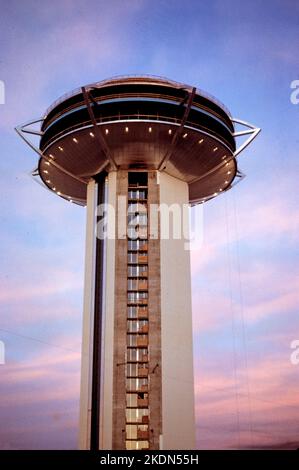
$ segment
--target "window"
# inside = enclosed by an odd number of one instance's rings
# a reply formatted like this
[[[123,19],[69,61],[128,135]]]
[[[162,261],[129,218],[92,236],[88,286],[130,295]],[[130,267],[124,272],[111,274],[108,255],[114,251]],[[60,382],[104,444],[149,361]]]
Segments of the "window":
[[[136,320],[132,321],[128,321],[127,324],[127,330],[129,333],[132,332],[138,332],[142,333],[145,332],[146,334],[148,327],[148,322],[147,320],[143,320],[137,321],[139,320]]]
[[[135,265],[137,266],[128,266],[128,276],[131,277],[147,277],[147,266],[141,266]]]
[[[128,195],[129,199],[134,200],[142,200],[147,198],[147,193],[145,189],[139,190],[138,189],[134,190],[130,189],[132,190],[129,190]]]
[[[147,277],[147,272],[148,274],[147,267],[148,266],[139,266],[137,265],[133,266],[129,265],[128,268],[128,276],[131,277]]]
[[[130,391],[135,392],[133,391],[147,392],[148,388],[148,378],[127,378],[126,381],[127,390]]]
[[[135,253],[128,253],[128,263],[131,264],[143,264],[147,263],[148,258],[147,257],[147,253],[139,253],[141,254]]]
[[[128,362],[137,361],[138,355],[138,349],[129,348],[127,351],[127,360]]]
[[[129,306],[127,310],[127,314],[128,318],[136,318],[138,314],[138,307],[134,306]]]
[[[142,240],[138,239],[133,239],[135,240],[128,240],[128,250],[133,251],[147,251],[148,245],[147,240],[143,239]]]
[[[137,290],[138,288],[138,281],[133,279],[129,279],[127,285],[128,283],[128,290]]]
[[[126,449],[129,450],[138,450],[149,449],[149,443],[148,441],[138,440],[140,441],[134,440],[127,440],[126,443]]]
[[[127,377],[138,377],[138,365],[135,363],[128,363],[126,367],[127,369],[126,374],[127,372]]]
[[[129,334],[127,336],[127,343],[128,347],[132,347],[137,346],[137,335],[133,335]]]
[[[128,253],[128,263],[138,263],[138,257],[137,253]]]
[[[137,399],[138,395],[133,393],[132,394],[128,394],[127,392],[126,397],[126,401],[127,407],[137,407]]]
[[[128,408],[126,410],[126,418],[127,422],[134,423],[145,423],[147,420],[144,418],[148,417],[148,409]]]
[[[128,348],[127,353],[127,361],[130,362],[147,362],[148,360],[148,351],[146,348],[142,349],[140,348],[136,349],[132,348]]]
[[[138,266],[128,266],[128,277],[138,277],[139,273],[138,268]]]
[[[128,291],[135,290],[137,290],[142,291],[147,290],[148,286],[147,283],[147,279],[128,279],[127,283],[127,287]]]
[[[137,439],[137,425],[126,425],[126,435],[127,439]]]
[[[145,300],[148,298],[148,293],[146,292],[128,292],[127,297],[129,302],[137,302]]]

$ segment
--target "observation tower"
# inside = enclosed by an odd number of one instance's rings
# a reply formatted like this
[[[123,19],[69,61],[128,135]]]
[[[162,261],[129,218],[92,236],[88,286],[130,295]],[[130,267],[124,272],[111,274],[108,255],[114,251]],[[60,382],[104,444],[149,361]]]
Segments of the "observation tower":
[[[121,76],[88,85],[63,96],[51,105],[42,118],[33,120],[16,128],[17,132],[39,155],[37,169],[33,172],[51,192],[71,203],[87,207],[86,239],[79,447],[85,449],[195,449],[195,439],[190,260],[190,252],[185,249],[185,237],[163,236],[164,213],[161,209],[201,204],[229,190],[244,176],[238,168],[237,157],[261,130],[243,121],[233,119],[224,105],[200,89],[160,77],[146,76]],[[35,146],[29,134],[39,137],[39,144]],[[247,139],[237,148],[236,137]]]

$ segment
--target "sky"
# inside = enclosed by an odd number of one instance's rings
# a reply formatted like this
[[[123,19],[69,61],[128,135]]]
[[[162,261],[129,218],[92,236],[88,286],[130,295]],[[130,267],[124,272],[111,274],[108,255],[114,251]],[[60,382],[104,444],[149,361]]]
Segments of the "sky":
[[[254,0],[247,2],[232,0],[167,0],[98,0],[0,1],[0,80],[5,84],[5,103],[0,106],[0,339],[5,345],[5,364],[0,366],[0,449],[75,449],[77,445],[85,224],[85,209],[68,203],[42,188],[30,176],[38,156],[14,133],[15,126],[32,118],[41,117],[49,105],[61,95],[79,86],[115,75],[148,73],[163,76],[198,87],[214,95],[228,107],[234,117],[253,123],[263,131],[238,158],[239,166],[247,176],[235,188],[205,204],[203,210],[203,245],[191,254],[197,449],[299,448],[299,366],[291,363],[291,342],[299,339],[299,286],[298,129],[299,106],[291,102],[291,82],[299,79],[298,43],[299,29],[299,3],[295,0]]]

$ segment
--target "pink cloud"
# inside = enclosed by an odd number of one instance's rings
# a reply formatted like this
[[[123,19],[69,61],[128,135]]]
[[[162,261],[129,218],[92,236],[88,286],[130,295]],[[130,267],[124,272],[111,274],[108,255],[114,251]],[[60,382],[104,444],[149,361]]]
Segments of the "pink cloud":
[[[219,197],[218,201],[214,201],[214,207],[207,203],[204,207],[204,240],[201,249],[192,251],[191,266],[193,277],[204,270],[211,262],[215,262],[220,256],[224,256],[228,245],[248,241],[253,243],[257,240],[266,244],[271,240],[280,240],[283,236],[286,242],[297,243],[299,239],[299,210],[298,205],[290,204],[289,187],[296,184],[289,177],[288,180],[280,181],[280,188],[279,195],[274,184],[265,191],[264,187],[256,185],[254,194],[247,195],[239,202],[236,197],[235,189],[229,193]]]
[[[196,410],[198,426],[198,441],[201,448],[220,448],[239,447],[244,448],[257,446],[278,445],[282,442],[292,441],[296,431],[299,414],[298,390],[299,380],[298,368],[291,365],[287,357],[282,359],[268,357],[248,368],[249,394],[247,387],[247,372],[244,368],[238,371],[237,381],[230,375],[222,373],[219,367],[198,369],[196,379]]]
[[[205,279],[204,288],[201,288],[199,275],[197,286],[193,286],[193,324],[195,333],[201,331],[214,328],[220,328],[232,320],[233,313],[237,320],[241,320],[241,314],[248,325],[259,321],[263,319],[296,311],[299,303],[299,271],[295,265],[293,271],[289,272],[289,266],[271,260],[264,263],[253,263],[250,270],[241,273],[241,279],[239,279],[237,270],[232,271],[230,284],[227,266],[220,266],[208,279],[211,287],[207,289],[207,279]],[[240,288],[243,292],[243,301],[240,300]],[[231,289],[233,297],[231,299]]]
[[[56,343],[64,345],[61,349],[49,346],[42,346],[43,352],[32,358],[23,359],[16,362],[9,362],[1,367],[1,387],[10,392],[2,394],[1,406],[26,405],[33,403],[45,402],[74,399],[78,399],[80,375],[80,348],[78,352],[72,351],[66,351],[69,345],[74,345],[74,337],[63,337],[61,338],[56,338]],[[30,393],[26,392],[28,386],[32,386]]]
[[[2,398],[0,404],[0,412],[5,426],[0,426],[1,449],[14,448],[48,448],[55,443],[54,448],[76,446],[76,435],[78,424],[78,409],[80,377],[80,351],[67,351],[62,348],[54,348],[50,346],[40,345],[38,349],[32,347],[30,355],[26,355],[16,361],[8,361],[1,369],[1,382],[0,389]],[[56,342],[67,348],[73,346],[75,338],[71,335],[56,337]],[[55,435],[60,436],[58,441]],[[35,350],[35,356],[31,355]]]
[[[56,269],[49,273],[40,280],[35,282],[29,281],[28,280],[19,285],[12,280],[2,280],[0,294],[0,301],[4,302],[11,301],[25,301],[29,299],[35,299],[48,297],[62,293],[66,293],[77,289],[81,291],[83,288],[83,281],[82,276],[77,273],[60,269]]]

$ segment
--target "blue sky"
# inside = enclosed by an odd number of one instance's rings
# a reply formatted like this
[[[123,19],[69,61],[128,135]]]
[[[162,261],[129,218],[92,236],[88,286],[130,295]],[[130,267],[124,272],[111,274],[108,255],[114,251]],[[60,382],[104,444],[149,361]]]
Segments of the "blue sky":
[[[299,338],[298,302],[299,298],[298,237],[298,106],[290,102],[291,82],[299,78],[297,46],[299,26],[299,4],[294,0],[253,1],[246,4],[238,1],[166,1],[162,0],[90,1],[55,0],[51,2],[1,0],[0,37],[0,79],[5,83],[6,101],[0,108],[1,183],[0,228],[0,339],[6,344],[6,364],[0,366],[0,447],[5,448],[75,448],[77,435],[85,222],[85,211],[54,196],[35,183],[28,175],[38,158],[15,134],[13,127],[33,117],[40,117],[57,97],[78,86],[119,74],[146,73],[161,75],[199,87],[216,96],[231,110],[233,116],[255,124],[263,130],[256,140],[239,158],[239,166],[248,176],[234,190],[204,205],[204,242],[202,249],[192,255],[192,266],[197,435],[198,448],[274,447],[298,447],[298,402],[299,367],[290,364],[290,341]]]

